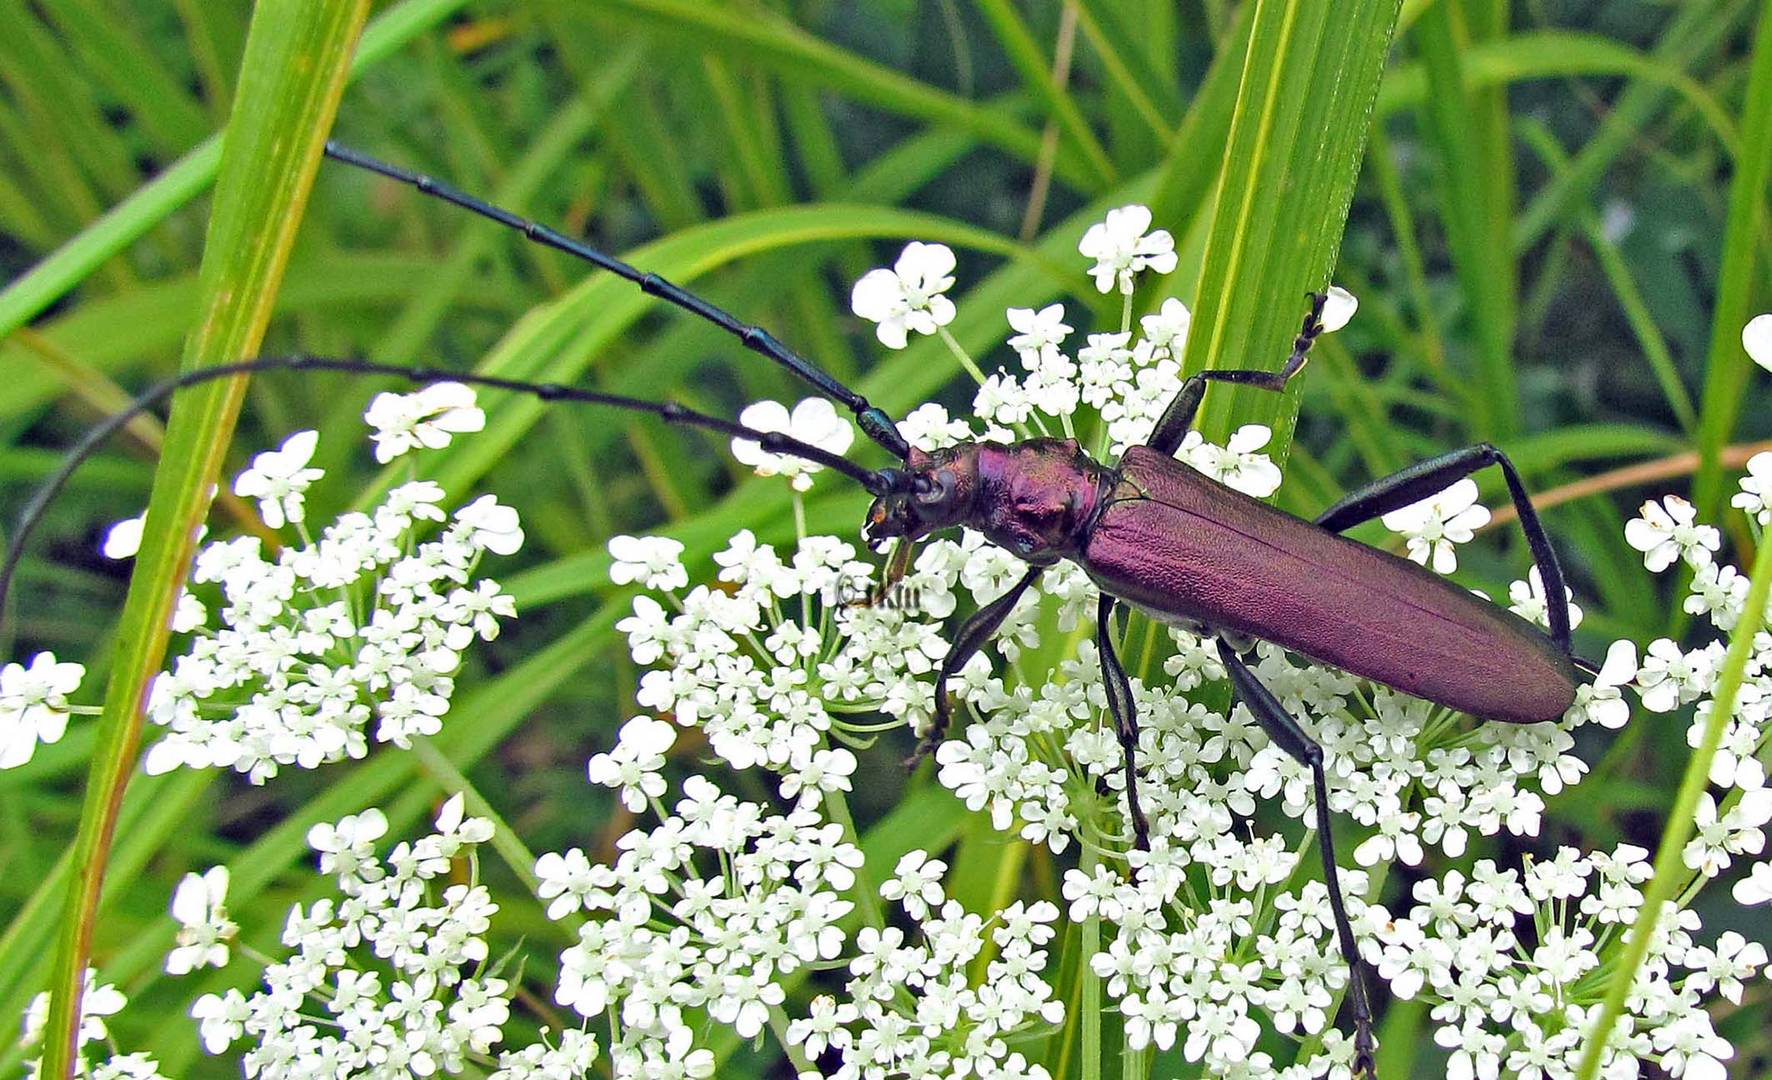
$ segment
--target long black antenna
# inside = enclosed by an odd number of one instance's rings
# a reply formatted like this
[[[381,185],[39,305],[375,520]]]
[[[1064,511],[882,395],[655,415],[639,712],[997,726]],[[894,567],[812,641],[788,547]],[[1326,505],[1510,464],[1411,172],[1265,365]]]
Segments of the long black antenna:
[[[290,356],[258,358],[202,368],[159,381],[124,407],[88,429],[66,455],[54,473],[39,486],[21,512],[0,567],[0,619],[4,616],[10,585],[28,543],[48,507],[78,467],[126,423],[183,388],[217,379],[270,371],[327,371],[399,377],[418,384],[456,382],[532,395],[545,402],[563,401],[595,404],[649,413],[669,423],[713,431],[733,438],[755,441],[766,452],[791,455],[840,472],[877,496],[893,490],[906,475],[895,469],[877,472],[781,432],[762,431],[734,421],[702,413],[670,401],[658,402],[556,384],[535,383],[487,375],[349,359]]]
[[[384,162],[330,140],[325,145],[325,154],[334,160],[392,179],[522,233],[533,242],[570,254],[636,284],[643,291],[675,305],[715,325],[738,338],[745,347],[773,361],[851,411],[864,434],[902,461],[908,459],[910,448],[891,418],[861,395],[795,352],[761,327],[746,324],[723,309],[653,273],[642,271],[623,261],[566,236],[553,229],[496,206],[430,176]]]

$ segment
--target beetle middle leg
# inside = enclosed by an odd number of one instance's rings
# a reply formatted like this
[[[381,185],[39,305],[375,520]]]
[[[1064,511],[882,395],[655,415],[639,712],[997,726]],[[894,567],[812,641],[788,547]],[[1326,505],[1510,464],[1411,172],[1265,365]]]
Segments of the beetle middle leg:
[[[1128,678],[1113,646],[1113,612],[1116,598],[1104,593],[1100,598],[1098,613],[1097,648],[1109,709],[1124,756],[1124,768],[1128,813],[1133,827],[1135,847],[1147,851],[1150,847],[1148,821],[1142,810],[1137,791],[1136,758],[1138,738],[1137,709]]]
[[[1309,295],[1310,305],[1299,332],[1295,337],[1291,353],[1279,371],[1244,369],[1217,369],[1200,372],[1185,380],[1159,420],[1147,445],[1166,455],[1174,455],[1191,427],[1209,380],[1254,386],[1276,392],[1283,391],[1289,380],[1306,365],[1313,342],[1323,331],[1321,316],[1327,297],[1327,293],[1317,292]]]
[[[1340,949],[1350,968],[1348,1000],[1354,1014],[1355,1075],[1374,1076],[1374,1054],[1376,1046],[1372,1030],[1373,1020],[1364,971],[1350,921],[1347,916],[1335,858],[1322,749],[1292,717],[1231,646],[1221,639],[1218,643],[1218,653],[1229,674],[1238,697],[1247,705],[1266,734],[1286,753],[1311,769],[1313,776],[1317,829],[1327,888]]]
[[[1501,469],[1544,588],[1551,638],[1566,655],[1571,649],[1571,626],[1566,589],[1558,558],[1516,468],[1501,450],[1485,442],[1430,458],[1352,491],[1317,517],[1315,523],[1336,533],[1432,496],[1481,468],[1497,464]]]

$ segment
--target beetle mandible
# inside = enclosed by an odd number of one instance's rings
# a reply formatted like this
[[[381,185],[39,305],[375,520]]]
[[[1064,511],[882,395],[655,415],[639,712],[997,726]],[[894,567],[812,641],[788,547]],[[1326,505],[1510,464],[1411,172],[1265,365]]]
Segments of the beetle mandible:
[[[1290,515],[1195,471],[1175,457],[1212,380],[1281,391],[1305,365],[1322,325],[1324,294],[1315,292],[1291,350],[1277,371],[1217,368],[1185,378],[1145,445],[1131,447],[1115,465],[1096,461],[1073,439],[1037,438],[1011,443],[965,442],[930,453],[911,447],[887,414],[767,333],[660,277],[431,178],[329,142],[327,156],[413,187],[627,279],[645,291],[720,327],[850,411],[862,431],[900,463],[874,471],[793,438],[663,402],[561,386],[359,360],[272,356],[188,372],[160,383],[89,431],[27,505],[0,569],[0,606],[33,527],[74,468],[126,422],[187,385],[261,371],[303,369],[399,376],[418,383],[451,381],[650,413],[670,423],[713,431],[835,469],[875,495],[863,530],[870,544],[896,539],[908,545],[940,529],[973,528],[1029,566],[1006,594],[977,610],[958,630],[940,671],[933,722],[911,763],[940,743],[952,719],[946,684],[986,644],[1046,568],[1066,559],[1079,565],[1101,590],[1095,636],[1109,711],[1124,758],[1126,808],[1136,847],[1148,850],[1151,836],[1136,787],[1138,719],[1131,683],[1113,647],[1114,609],[1123,602],[1161,621],[1217,636],[1217,651],[1237,694],[1272,741],[1312,772],[1319,843],[1340,952],[1347,962],[1357,1072],[1371,1075],[1375,1048],[1369,991],[1338,878],[1322,749],[1263,685],[1243,657],[1260,639],[1355,675],[1483,719],[1521,724],[1555,720],[1575,702],[1580,670],[1594,670],[1570,650],[1570,619],[1561,567],[1517,471],[1504,453],[1486,443],[1452,451],[1358,488],[1309,522]],[[1341,532],[1432,495],[1491,464],[1501,469],[1548,599],[1548,632],[1401,557],[1347,539]]]

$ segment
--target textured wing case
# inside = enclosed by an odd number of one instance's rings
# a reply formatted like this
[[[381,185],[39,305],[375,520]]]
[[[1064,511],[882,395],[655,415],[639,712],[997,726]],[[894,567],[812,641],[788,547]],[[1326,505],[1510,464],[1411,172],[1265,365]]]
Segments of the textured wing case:
[[[1134,447],[1121,460],[1121,483],[1097,519],[1080,562],[1103,589],[1157,615],[1237,631],[1411,694],[1495,721],[1534,722],[1558,718],[1573,702],[1578,677],[1566,656],[1537,627],[1411,562],[1339,536],[1226,487],[1149,448]]]

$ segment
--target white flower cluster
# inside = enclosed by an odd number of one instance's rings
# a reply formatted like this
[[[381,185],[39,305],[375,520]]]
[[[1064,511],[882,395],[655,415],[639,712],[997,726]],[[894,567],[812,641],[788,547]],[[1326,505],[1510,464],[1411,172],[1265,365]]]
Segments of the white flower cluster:
[[[412,843],[400,842],[381,859],[374,850],[389,824],[376,808],[310,829],[308,837],[322,872],[336,877],[340,896],[292,907],[281,939],[292,954],[264,967],[263,988],[246,997],[238,990],[200,996],[192,1007],[206,1051],[217,1055],[244,1037],[251,1044],[242,1057],[246,1074],[276,1080],[400,1078],[462,1073],[472,1062],[499,1080],[583,1076],[597,1053],[594,1039],[582,1032],[568,1032],[558,1048],[542,1046],[492,1056],[509,1016],[510,985],[490,962],[485,937],[498,906],[477,879],[476,849],[493,835],[490,821],[464,816],[464,799],[459,794],[444,802],[431,833]],[[467,881],[451,881],[459,861],[465,861]]]
[[[104,1018],[119,1013],[127,1003],[126,997],[114,985],[98,983],[96,971],[90,968],[85,971],[77,1031],[74,1075],[89,1080],[165,1080],[155,1059],[143,1053],[118,1054],[114,1051],[105,1061],[90,1061],[84,1048],[101,1041],[109,1041],[111,1036]],[[27,1050],[35,1049],[42,1041],[49,1014],[49,994],[44,992],[35,996],[27,1008],[22,1021],[21,1047]],[[35,1079],[41,1073],[41,1057],[34,1057],[26,1063],[26,1077]]]
[[[1134,859],[1138,872],[1131,880],[1105,865],[1067,872],[1063,889],[1073,923],[1096,916],[1115,930],[1112,942],[1089,961],[1124,1015],[1129,1045],[1167,1050],[1179,1043],[1186,1061],[1203,1062],[1208,1075],[1313,1076],[1350,1065],[1353,1045],[1327,1028],[1336,996],[1347,980],[1347,969],[1337,950],[1328,891],[1316,881],[1297,889],[1275,889],[1289,880],[1300,857],[1278,837],[1246,841],[1226,833],[1208,845],[1216,861],[1205,868],[1204,887],[1186,873],[1190,858],[1167,844]],[[1324,1035],[1324,1051],[1290,1068],[1276,1071],[1271,1056],[1255,1049],[1264,1029],[1254,1014],[1265,1011],[1274,1030],[1296,1036]],[[1370,912],[1353,899],[1349,911],[1358,933],[1371,933]],[[1350,894],[1364,890],[1365,874],[1343,871]]]
[[[1205,681],[1225,678],[1209,642],[1171,630],[1163,686],[1133,680],[1142,719],[1139,784],[1157,846],[1151,854],[1128,853],[1137,876],[1106,866],[1065,881],[1074,919],[1098,913],[1118,930],[1094,963],[1142,1041],[1168,1047],[1185,1025],[1187,1057],[1220,1067],[1252,1057],[1260,1013],[1281,1031],[1319,1035],[1346,974],[1335,952],[1325,890],[1317,884],[1283,890],[1299,859],[1279,838],[1242,839],[1235,825],[1272,797],[1294,816],[1311,820],[1309,774],[1270,742],[1242,707],[1225,716],[1186,697]],[[889,711],[915,724],[928,714],[930,675],[944,651],[941,622],[964,594],[981,603],[998,596],[1021,570],[1014,558],[972,536],[929,542],[900,586],[921,608],[831,605],[829,591],[861,588],[867,572],[847,543],[810,536],[790,560],[744,533],[718,559],[731,592],[697,589],[666,604],[643,594],[622,625],[637,663],[658,665],[642,678],[642,702],[704,729],[716,754],[737,768],[763,767],[782,774],[782,796],[817,806],[821,755],[842,755],[842,791],[854,758],[828,740],[861,734],[843,719],[852,710]],[[1375,830],[1354,854],[1359,863],[1421,862],[1427,844],[1459,855],[1470,834],[1536,834],[1546,794],[1578,781],[1585,768],[1571,753],[1571,731],[1588,721],[1618,727],[1629,714],[1618,688],[1636,674],[1626,645],[1561,725],[1457,725],[1440,709],[1326,669],[1299,666],[1276,648],[1258,650],[1257,671],[1330,752],[1333,807]],[[1059,852],[1079,837],[1111,850],[1127,847],[1120,750],[1108,723],[1093,645],[1086,641],[1046,672],[1015,666],[999,678],[987,656],[968,664],[955,687],[973,719],[937,751],[940,779],[972,808]],[[1006,621],[992,649],[1014,659],[1041,645],[1044,624],[1068,634],[1093,612],[1095,590],[1081,572],[1061,564]],[[676,736],[669,723],[640,717],[624,728],[616,748],[592,761],[592,779],[621,789],[635,810],[662,796],[664,759]],[[619,896],[610,872],[572,853],[544,858],[551,896]],[[903,867],[882,892],[918,918],[941,907],[939,880],[929,868]],[[649,573],[674,581],[677,549],[622,543],[630,581]],[[1532,580],[1513,589],[1522,614],[1543,619],[1543,588]],[[1348,1060],[1352,1046],[1329,1032],[1321,1067]],[[1185,892],[1189,870],[1208,874],[1210,893]],[[1384,913],[1372,908],[1362,931],[1372,936]]]
[[[714,752],[738,768],[763,766],[783,775],[783,795],[813,807],[825,792],[847,789],[856,760],[846,748],[826,746],[826,734],[847,727],[835,714],[879,710],[903,717],[927,717],[933,699],[925,679],[948,650],[938,621],[890,604],[867,606],[854,603],[870,594],[873,565],[858,560],[855,546],[832,537],[808,537],[787,562],[745,530],[715,557],[730,591],[702,586],[669,598],[670,609],[648,595],[637,596],[632,616],[618,623],[638,664],[663,665],[644,674],[637,697],[641,705],[703,729]],[[624,568],[652,559],[648,580],[687,579],[670,540],[642,549],[619,537],[610,546]],[[926,553],[901,588],[921,604],[952,612],[951,578],[921,572],[941,555]],[[592,765],[598,782],[611,784],[615,767],[642,751],[625,730],[620,748]],[[639,572],[625,568],[621,575],[639,579]]]
[[[1762,855],[1766,845],[1765,827],[1772,822],[1772,795],[1761,758],[1772,723],[1772,633],[1762,628],[1755,636],[1742,682],[1707,779],[1723,794],[1702,793],[1698,806],[1695,833],[1682,853],[1686,867],[1705,878],[1717,877],[1741,858]],[[1640,517],[1627,523],[1627,536],[1651,570],[1664,570],[1682,560],[1694,568],[1683,607],[1686,612],[1706,618],[1719,633],[1736,628],[1744,611],[1749,582],[1734,566],[1716,564],[1712,553],[1721,545],[1718,529],[1695,523],[1695,508],[1672,494],[1659,502],[1644,502]],[[1686,735],[1689,746],[1699,747],[1712,713],[1712,694],[1726,649],[1721,639],[1687,649],[1668,637],[1649,644],[1635,681],[1645,708],[1666,713],[1693,704],[1694,714]],[[1747,875],[1733,886],[1736,899],[1744,904],[1772,903],[1772,861],[1750,861]],[[1761,509],[1764,467],[1772,464],[1772,455],[1757,455],[1768,460],[1744,477],[1734,503],[1754,515]]]
[[[615,1030],[609,1053],[617,1077],[668,1080],[713,1076],[713,1051],[697,1045],[691,1013],[700,1009],[747,1040],[758,1035],[785,1001],[784,980],[810,965],[828,964],[840,955],[847,937],[839,924],[855,905],[842,895],[854,887],[862,852],[844,839],[844,828],[803,807],[781,816],[722,792],[708,779],[696,775],[687,781],[675,811],[650,830],[636,829],[620,837],[615,865],[592,865],[580,849],[542,855],[535,866],[550,918],[563,919],[581,910],[610,914],[582,925],[578,944],[563,951],[556,1000],[587,1019],[607,1013]]]
[[[1224,672],[1211,641],[1177,629],[1139,628],[1155,658],[1131,672],[1141,726],[1137,778],[1154,845],[1148,853],[1131,848],[1121,749],[1109,720],[1095,645],[1077,633],[1094,615],[1096,587],[1067,562],[1050,569],[952,683],[963,721],[936,753],[939,781],[994,824],[1059,853],[1079,845],[1088,858],[1063,878],[1071,921],[1099,920],[1102,947],[1086,961],[1124,1017],[1130,1046],[1176,1049],[1214,1075],[1297,1078],[1346,1075],[1355,1048],[1331,1023],[1345,980],[1325,886],[1295,876],[1315,855],[1311,773],[1269,740],[1243,705],[1222,711]],[[724,589],[690,589],[674,542],[620,539],[616,576],[669,594],[639,597],[622,627],[643,676],[640,704],[705,731],[712,751],[733,767],[770,769],[801,816],[846,791],[855,759],[839,746],[875,731],[855,715],[882,711],[920,730],[931,714],[947,619],[966,598],[979,605],[1001,596],[1026,568],[973,533],[926,542],[898,587],[914,604],[880,603],[852,546],[833,537],[805,536],[790,556],[741,533],[718,558]],[[1445,709],[1258,645],[1254,670],[1326,753],[1331,809],[1363,827],[1352,860],[1363,867],[1422,863],[1431,847],[1457,858],[1475,835],[1537,835],[1546,800],[1584,777],[1572,734],[1586,723],[1617,729],[1629,719],[1628,685],[1654,707],[1698,699],[1719,655],[1714,647],[1689,656],[1658,642],[1639,670],[1636,646],[1619,641],[1561,722],[1531,725],[1465,723]],[[1407,920],[1360,900],[1367,873],[1341,869],[1357,937],[1400,994],[1431,998],[1458,1076],[1555,1076],[1579,1039],[1579,1019],[1599,1001],[1590,973],[1634,909],[1641,854],[1565,853],[1526,872],[1533,890],[1558,866],[1554,915],[1527,931],[1520,873],[1487,865],[1425,883]],[[957,979],[943,955],[974,956],[990,927],[945,900],[942,861],[915,851],[882,888],[924,936],[871,925],[856,936],[847,995],[818,997],[786,1034],[807,1060],[834,1052],[846,1076],[1039,1074],[1039,1065],[1006,1059],[1010,1035],[1059,1016],[1042,975],[1044,934],[1013,939],[1024,964],[1012,978]],[[900,426],[919,448],[1096,425],[1102,455],[1142,442],[1178,387],[1189,313],[1172,300],[1131,330],[1093,336],[1071,357],[1063,307],[1010,311],[1011,340],[1025,373],[984,378],[974,404],[983,429],[928,404]],[[1631,1037],[1614,1047],[1615,1062],[1650,1060],[1693,1076],[1730,1056],[1697,1007],[1703,995],[1764,960],[1728,937],[1709,950],[1691,943],[1695,919],[1682,914],[1681,937],[1662,940],[1631,1001]],[[578,852],[544,858],[557,909],[678,904],[699,894],[674,884],[688,858],[675,836],[684,806],[659,831],[631,835],[616,871],[594,867]],[[1721,625],[1738,616],[1746,582],[1709,562],[1718,539],[1671,502],[1627,534],[1661,566],[1682,558],[1700,568],[1694,600]],[[599,928],[580,962],[625,956],[596,988],[598,1007],[639,994],[647,1024],[665,999],[650,965],[657,955],[698,957],[708,930],[652,927],[642,948]],[[1470,482],[1387,516],[1416,559],[1445,573],[1488,515]],[[659,808],[672,725],[640,717],[590,769],[634,808]],[[1220,448],[1191,435],[1180,453],[1192,466],[1259,497],[1273,493],[1281,477],[1263,454],[1267,429],[1245,429]],[[1692,865],[1722,869],[1729,857],[1758,852],[1768,804],[1756,797],[1706,809]],[[1165,261],[1122,221],[1094,237],[1107,289]],[[1268,799],[1305,826],[1303,836],[1249,835],[1241,825]],[[1547,624],[1548,598],[1536,571],[1508,590],[1514,612]],[[1256,1045],[1270,1029],[1317,1046],[1305,1059],[1282,1067]],[[1738,733],[1729,767],[1744,780],[1752,771],[1759,726]],[[637,851],[658,852],[660,831],[672,838],[650,891]],[[1355,305],[1338,291],[1325,328],[1344,325]],[[1455,892],[1473,907],[1444,914],[1431,900]],[[1506,1001],[1479,1024],[1463,1014]],[[720,1008],[736,1017],[754,990]]]
[[[301,532],[301,541],[267,555],[256,536],[212,542],[197,554],[192,587],[219,591],[219,627],[208,626],[208,605],[187,592],[174,629],[194,634],[189,646],[153,684],[148,717],[167,732],[149,748],[144,764],[150,773],[185,767],[230,767],[259,783],[290,765],[305,768],[366,754],[371,717],[376,740],[401,746],[440,730],[465,650],[475,639],[492,640],[515,607],[493,580],[475,577],[483,553],[512,554],[524,539],[515,511],[487,495],[449,514],[441,507],[446,493],[432,481],[414,481],[396,486],[372,512],[347,512],[312,541],[303,527],[305,490],[323,471],[306,466],[317,444],[313,432],[298,432],[278,450],[261,454],[236,481],[236,492],[258,499],[267,524],[289,523]],[[472,391],[441,383],[403,399],[381,394],[369,411],[390,425],[380,447],[447,444],[447,430],[471,430]],[[452,425],[439,435],[420,420],[443,408]]]
[[[915,939],[896,927],[866,927],[858,933],[842,996],[820,995],[810,1002],[806,1016],[789,1025],[785,1039],[814,1060],[829,1049],[839,1053],[843,1064],[829,1075],[837,1080],[890,1076],[1001,1078],[1005,1080],[1049,1080],[1049,1071],[1010,1048],[1012,1039],[1045,1033],[1064,1020],[1064,1008],[1044,974],[1059,912],[1051,902],[1012,903],[987,920],[951,900],[937,901],[944,864],[914,850],[899,862],[900,875],[881,889],[883,895],[902,897],[904,909],[918,925]],[[986,948],[986,933],[995,950],[978,980],[969,971]]]
[[[1609,855],[1561,847],[1547,860],[1527,862],[1522,873],[1480,859],[1467,875],[1458,871],[1417,883],[1409,916],[1385,923],[1367,947],[1369,957],[1396,996],[1430,1003],[1436,1042],[1451,1053],[1448,1077],[1572,1077],[1605,985],[1592,977],[1635,920],[1644,898],[1640,888],[1653,874],[1644,849],[1622,844]],[[1599,1072],[1604,1077],[1637,1077],[1643,1063],[1656,1063],[1667,1075],[1696,1080],[1724,1080],[1733,1048],[1714,1031],[1705,999],[1714,992],[1739,1005],[1743,983],[1767,962],[1766,948],[1729,931],[1711,948],[1693,942],[1701,921],[1690,909],[1668,907],[1634,983],[1628,1009],[1608,1042]]]

